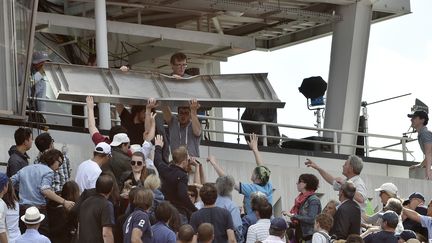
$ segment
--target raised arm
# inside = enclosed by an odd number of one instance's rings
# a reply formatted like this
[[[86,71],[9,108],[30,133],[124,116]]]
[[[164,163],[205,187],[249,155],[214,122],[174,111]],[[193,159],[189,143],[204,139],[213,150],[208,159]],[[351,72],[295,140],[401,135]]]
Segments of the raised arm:
[[[254,155],[256,162],[257,166],[259,166],[263,165],[262,157],[261,156],[258,149],[258,139],[256,134],[252,133],[250,136],[250,141],[247,141],[248,144]]]
[[[204,183],[201,180],[200,168],[201,166],[199,162],[195,160],[197,159],[193,157],[191,157],[190,160],[190,164],[195,167],[194,178],[194,184],[198,184],[201,185]]]
[[[156,135],[155,138],[155,146],[154,159],[154,163],[161,177],[165,177],[167,174],[168,169],[168,165],[163,161],[162,154],[162,148],[164,144],[163,141],[163,137],[160,135]]]
[[[307,159],[307,161],[305,163],[306,166],[309,167],[310,167],[318,171],[323,178],[330,184],[332,185],[335,179],[334,177],[318,166],[316,163],[309,159]]]
[[[156,108],[157,107],[157,103],[156,99],[152,98],[149,98],[147,102],[145,116],[144,128],[144,132],[143,136],[145,141],[149,141],[153,139],[155,135],[156,126],[155,122],[155,118],[156,114],[152,114],[152,109]]]
[[[94,101],[92,96],[87,96],[86,99],[88,120],[88,125],[89,133],[92,138],[93,134],[98,133],[99,131],[96,126],[95,120],[94,109]]]
[[[165,122],[169,125],[171,123],[172,119],[172,113],[170,108],[167,104],[163,104],[162,107],[163,117]]]
[[[220,176],[224,176],[226,175],[223,169],[218,165],[214,156],[213,155],[209,155],[208,159],[207,157],[207,162],[209,162],[215,170],[219,177]]]
[[[152,113],[148,114],[146,112],[145,125],[145,130],[143,134],[143,137],[144,141],[150,142],[155,136],[156,126],[156,120],[155,122],[156,113]]]
[[[197,116],[197,111],[200,107],[200,105],[197,100],[198,99],[193,99],[189,101],[189,104],[191,112],[191,119],[193,134],[197,137],[201,136],[201,124]]]
[[[416,222],[421,223],[421,215],[415,211],[404,207],[403,210],[403,215],[404,215],[408,218]]]

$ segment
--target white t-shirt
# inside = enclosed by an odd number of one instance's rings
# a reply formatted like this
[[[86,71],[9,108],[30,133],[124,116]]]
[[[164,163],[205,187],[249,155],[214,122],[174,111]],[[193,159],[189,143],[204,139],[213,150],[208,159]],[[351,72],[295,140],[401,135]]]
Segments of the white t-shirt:
[[[356,188],[356,192],[357,192],[363,197],[364,203],[359,203],[356,201],[359,205],[363,212],[366,206],[367,194],[367,188],[364,182],[360,176],[357,175],[349,179],[355,186]],[[341,187],[341,183],[340,185],[335,179],[333,182],[333,187],[335,191],[339,191]]]
[[[80,189],[80,192],[82,192],[86,189],[90,189],[95,188],[97,180],[102,171],[98,164],[94,161],[90,159],[81,163],[78,168],[75,180],[78,185]]]
[[[6,233],[7,236],[8,232],[6,222],[6,218],[7,206],[3,200],[3,199],[0,198],[0,233]],[[7,237],[8,239],[8,236]]]
[[[14,243],[16,240],[21,234],[19,227],[19,204],[17,200],[15,203],[15,209],[11,209],[7,208],[6,217],[6,225],[7,223],[9,241],[10,243]]]

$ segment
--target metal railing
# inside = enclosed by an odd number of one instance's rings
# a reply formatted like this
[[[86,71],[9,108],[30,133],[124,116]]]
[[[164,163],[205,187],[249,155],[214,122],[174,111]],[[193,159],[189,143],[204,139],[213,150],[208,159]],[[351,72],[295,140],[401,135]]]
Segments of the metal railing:
[[[407,154],[414,152],[409,150],[405,147],[407,143],[416,140],[406,137],[402,137],[360,132],[345,131],[333,129],[320,128],[294,125],[257,121],[235,119],[202,115],[198,115],[199,119],[209,120],[247,124],[260,125],[261,127],[262,134],[256,136],[262,138],[263,146],[268,146],[268,139],[278,139],[282,142],[287,141],[294,141],[332,146],[332,153],[339,154],[340,150],[340,147],[347,147],[364,149],[368,157],[370,151],[383,151],[401,153],[403,161],[407,161]],[[291,138],[279,136],[271,136],[266,134],[267,126],[276,126],[280,128],[287,128],[301,130],[326,132],[332,134],[332,141],[326,141]],[[379,138],[399,141],[397,143],[393,143],[390,145],[379,147],[380,146],[360,145],[346,144],[339,142],[339,137],[344,134],[355,136],[362,136],[366,138]],[[87,119],[87,116],[41,111],[27,110],[30,114],[30,112],[55,116],[67,117],[81,119]],[[86,102],[79,102],[59,100],[54,100],[38,98],[28,98],[41,101],[55,103],[86,106]],[[209,129],[203,129],[203,132],[235,135],[240,136],[247,136],[247,133],[224,131]],[[401,149],[393,149],[389,147],[401,145]],[[120,119],[110,119],[114,122],[119,123]],[[113,109],[116,106],[112,105]],[[161,110],[156,112],[161,113]]]

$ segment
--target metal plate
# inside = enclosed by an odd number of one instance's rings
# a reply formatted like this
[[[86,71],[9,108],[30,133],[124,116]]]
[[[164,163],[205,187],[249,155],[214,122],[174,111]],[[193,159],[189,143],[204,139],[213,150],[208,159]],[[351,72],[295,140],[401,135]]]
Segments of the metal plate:
[[[283,108],[285,103],[280,101],[267,78],[267,74],[239,74],[217,75],[201,75],[183,79],[177,79],[170,76],[154,72],[131,71],[123,72],[117,69],[108,69],[67,64],[47,63],[44,68],[49,81],[57,99],[77,101],[85,101],[85,97],[89,95],[94,96],[95,102],[118,103],[132,105],[145,104],[148,98],[155,98],[171,105],[184,105],[192,98],[198,99],[202,107],[244,107],[267,108]]]

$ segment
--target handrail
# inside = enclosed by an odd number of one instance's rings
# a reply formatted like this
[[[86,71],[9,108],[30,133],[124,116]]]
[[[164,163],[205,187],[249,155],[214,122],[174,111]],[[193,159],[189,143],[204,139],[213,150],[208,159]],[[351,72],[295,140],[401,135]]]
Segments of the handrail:
[[[268,139],[279,139],[282,141],[299,141],[308,143],[328,145],[332,146],[333,153],[339,154],[339,146],[364,149],[370,152],[377,151],[385,151],[402,153],[403,160],[406,161],[407,157],[407,153],[412,153],[413,151],[408,150],[406,146],[407,143],[416,140],[406,137],[402,137],[369,133],[357,132],[323,128],[310,127],[304,126],[284,124],[267,122],[236,119],[202,115],[198,115],[198,118],[203,119],[228,122],[252,124],[261,126],[262,134],[256,136],[263,138],[263,145],[267,146]],[[332,141],[325,141],[302,139],[273,136],[267,135],[267,126],[275,126],[293,129],[328,132],[333,134]],[[338,136],[343,134],[358,136],[381,138],[395,140],[399,141],[399,143],[381,147],[372,146],[365,144],[365,146],[361,145],[357,145],[345,144],[338,142]],[[26,110],[30,113],[32,112],[42,114],[75,118],[82,119],[87,119],[87,116],[66,114],[53,112]],[[86,102],[80,102],[60,100],[54,100],[30,97],[29,99],[33,99],[48,102],[75,105],[80,105],[85,106]],[[203,129],[204,132],[224,134],[241,135],[247,136],[249,134],[237,132],[221,131],[209,129]],[[397,145],[402,145],[402,149],[394,149],[388,148]],[[119,119],[112,119],[113,122],[119,122]],[[157,111],[158,113],[162,113],[161,111]],[[176,112],[172,113],[176,115]]]

